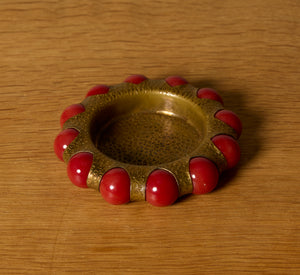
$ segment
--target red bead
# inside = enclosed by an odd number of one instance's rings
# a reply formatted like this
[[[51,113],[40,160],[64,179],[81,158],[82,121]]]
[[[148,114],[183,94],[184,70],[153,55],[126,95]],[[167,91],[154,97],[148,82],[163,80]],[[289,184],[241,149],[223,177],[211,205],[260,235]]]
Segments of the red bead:
[[[146,79],[148,78],[143,75],[132,75],[128,77],[123,81],[126,82],[136,84],[138,84],[146,80],[148,80]]]
[[[86,152],[82,152],[75,155],[69,160],[67,168],[68,175],[72,183],[79,187],[86,188],[87,186],[87,179],[93,160],[93,155],[90,153]]]
[[[221,151],[225,158],[227,162],[227,167],[228,169],[234,167],[238,162],[240,158],[240,149],[238,144],[237,141],[230,136],[226,135],[216,135],[212,140],[216,147]]]
[[[217,168],[215,164],[211,161],[205,158],[201,157],[196,157],[191,160],[189,164],[189,170],[193,185],[193,193],[196,194],[204,194],[212,191],[217,185],[219,177],[219,173]]]
[[[239,138],[241,134],[242,130],[242,125],[241,121],[235,113],[231,111],[227,110],[219,110],[215,115],[215,117],[232,127],[236,132],[237,134],[237,138]]]
[[[197,96],[198,98],[202,98],[218,101],[223,105],[223,101],[219,94],[214,90],[210,88],[202,88],[197,91]]]
[[[106,85],[98,85],[89,90],[87,94],[86,93],[86,97],[87,97],[100,94],[104,94],[108,93],[109,89],[110,88]]]
[[[164,170],[154,170],[148,178],[146,188],[146,200],[151,204],[155,206],[166,206],[170,205],[176,201],[179,195],[178,186],[176,180],[172,174]]]
[[[75,104],[68,106],[63,112],[61,115],[60,120],[61,127],[63,127],[64,123],[70,118],[81,113],[85,111],[85,109],[83,105],[79,104]]]
[[[100,185],[100,191],[104,199],[109,203],[117,205],[127,203],[130,201],[130,178],[128,174],[124,169],[120,168],[113,168],[104,174],[101,180]]]
[[[169,85],[173,87],[174,86],[183,85],[188,83],[184,78],[177,76],[171,76],[165,79],[165,80]]]
[[[77,130],[73,129],[65,129],[57,135],[57,136],[54,143],[54,150],[58,158],[62,160],[63,162],[63,154],[65,150],[73,140],[77,137],[79,133]]]

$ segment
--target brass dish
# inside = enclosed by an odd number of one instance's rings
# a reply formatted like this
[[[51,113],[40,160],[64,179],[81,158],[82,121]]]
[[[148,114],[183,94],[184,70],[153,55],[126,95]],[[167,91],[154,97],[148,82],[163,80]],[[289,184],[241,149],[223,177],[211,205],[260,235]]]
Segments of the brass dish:
[[[125,82],[121,84],[110,86],[108,93],[90,96],[80,103],[84,106],[85,111],[67,120],[62,129],[75,128],[79,133],[75,139],[66,149],[63,154],[63,158],[66,163],[78,152],[90,152],[93,156],[93,162],[87,180],[87,186],[99,190],[99,185],[104,174],[112,168],[119,167],[126,170],[130,178],[130,201],[138,201],[145,200],[145,190],[147,179],[151,172],[158,168],[168,171],[173,174],[178,184],[179,196],[193,192],[193,185],[189,171],[189,161],[194,157],[200,156],[208,159],[215,163],[221,173],[226,167],[226,160],[224,156],[211,140],[214,136],[222,134],[228,135],[237,139],[237,134],[235,130],[225,123],[214,117],[215,113],[224,108],[220,102],[208,99],[198,98],[197,93],[198,89],[189,84],[171,86],[164,80],[153,80],[147,79],[138,84]]]

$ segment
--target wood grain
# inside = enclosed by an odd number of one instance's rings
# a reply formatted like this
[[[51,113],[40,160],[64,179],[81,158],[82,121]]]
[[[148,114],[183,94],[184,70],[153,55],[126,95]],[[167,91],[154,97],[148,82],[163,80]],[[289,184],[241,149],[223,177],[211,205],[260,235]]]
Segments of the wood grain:
[[[296,0],[238,1],[231,0],[199,1],[140,1],[130,0],[108,1],[2,0],[0,7],[0,128],[1,168],[0,215],[0,274],[253,274],[300,274],[300,223],[299,206],[300,184],[299,176],[300,132],[300,2]],[[95,190],[82,190],[72,185],[67,178],[65,165],[57,160],[53,152],[53,141],[59,130],[59,117],[63,109],[70,104],[80,102],[89,88],[98,83],[109,84],[119,83],[131,73],[142,73],[151,78],[163,78],[170,75],[181,75],[198,87],[210,86],[220,91],[226,107],[238,113],[244,123],[244,131],[240,140],[242,159],[238,168],[224,174],[217,190],[208,195],[186,197],[171,207],[156,208],[142,202],[121,206],[109,206]]]

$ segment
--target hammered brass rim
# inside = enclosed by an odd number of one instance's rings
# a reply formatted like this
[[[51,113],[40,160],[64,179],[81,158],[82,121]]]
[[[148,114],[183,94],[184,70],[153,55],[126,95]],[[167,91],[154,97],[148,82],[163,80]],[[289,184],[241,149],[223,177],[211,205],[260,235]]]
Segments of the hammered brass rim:
[[[175,176],[178,185],[179,197],[193,192],[193,185],[189,171],[189,161],[195,157],[204,157],[215,163],[220,173],[226,169],[226,160],[224,156],[212,141],[213,137],[223,134],[237,138],[237,134],[234,129],[213,115],[224,107],[218,101],[196,97],[198,89],[190,84],[179,85],[172,87],[164,80],[153,80],[147,79],[139,84],[126,83],[110,86],[109,93],[90,96],[80,103],[84,106],[85,111],[67,120],[62,129],[74,128],[80,133],[64,152],[63,159],[67,163],[71,157],[80,152],[90,152],[93,156],[93,162],[87,180],[87,186],[98,190],[103,175],[111,169],[117,167],[125,169],[128,173],[130,178],[130,201],[137,201],[145,200],[145,189],[148,176],[156,169],[165,169]],[[150,133],[144,158],[137,158],[134,154],[130,156],[132,144],[136,136],[142,136],[142,130],[148,129],[143,123],[139,123],[139,118],[145,117],[144,121],[151,127],[162,130],[169,126],[173,134],[182,137],[179,143],[173,136],[169,143],[179,144],[182,148],[177,148],[173,150],[163,150],[161,157],[155,149],[159,147],[164,148],[164,140],[169,139],[166,135],[160,138],[160,143],[150,143],[155,134]],[[121,126],[125,134],[127,120],[132,121],[133,125],[129,127],[130,131],[135,132],[129,145],[129,139],[126,135],[127,145],[122,144],[122,139],[117,135],[118,129],[114,125]],[[101,139],[104,129],[109,129],[108,133],[113,133],[113,138],[107,137]],[[196,133],[186,133],[185,129],[194,129]],[[195,145],[192,149],[189,141],[185,141],[184,136]],[[122,146],[127,150],[127,157],[122,152]],[[152,157],[147,164],[147,152]],[[197,133],[199,137],[199,142],[195,141]],[[118,157],[114,157],[114,152],[118,152]],[[165,162],[158,161],[165,158]],[[105,149],[107,144],[110,149]],[[156,133],[158,135],[165,130]],[[167,152],[171,152],[169,157]],[[147,123],[147,114],[149,119]]]

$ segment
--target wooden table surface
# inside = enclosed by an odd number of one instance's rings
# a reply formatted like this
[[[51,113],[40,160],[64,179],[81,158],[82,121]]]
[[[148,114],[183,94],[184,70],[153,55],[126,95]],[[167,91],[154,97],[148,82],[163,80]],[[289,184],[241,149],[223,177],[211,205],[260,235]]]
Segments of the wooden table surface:
[[[243,274],[300,274],[300,182],[299,178],[300,130],[300,2],[296,0],[250,1],[228,0],[148,1],[128,0],[110,1],[2,0],[0,6],[0,107],[1,134],[0,248],[0,274]],[[187,196],[171,207],[159,208],[140,202],[119,206],[112,206],[105,202],[99,193],[91,189],[80,189],[71,184],[66,174],[66,165],[58,160],[53,151],[53,140],[60,130],[59,120],[62,109],[71,104],[81,102],[88,89],[97,84],[114,84],[122,82],[124,78],[133,73],[141,73],[151,78],[164,78],[170,75],[180,75],[198,87],[211,86],[220,92],[227,108],[237,113],[243,121],[244,129],[240,142],[242,154],[239,166],[223,175],[218,188],[212,193],[201,196]]]

